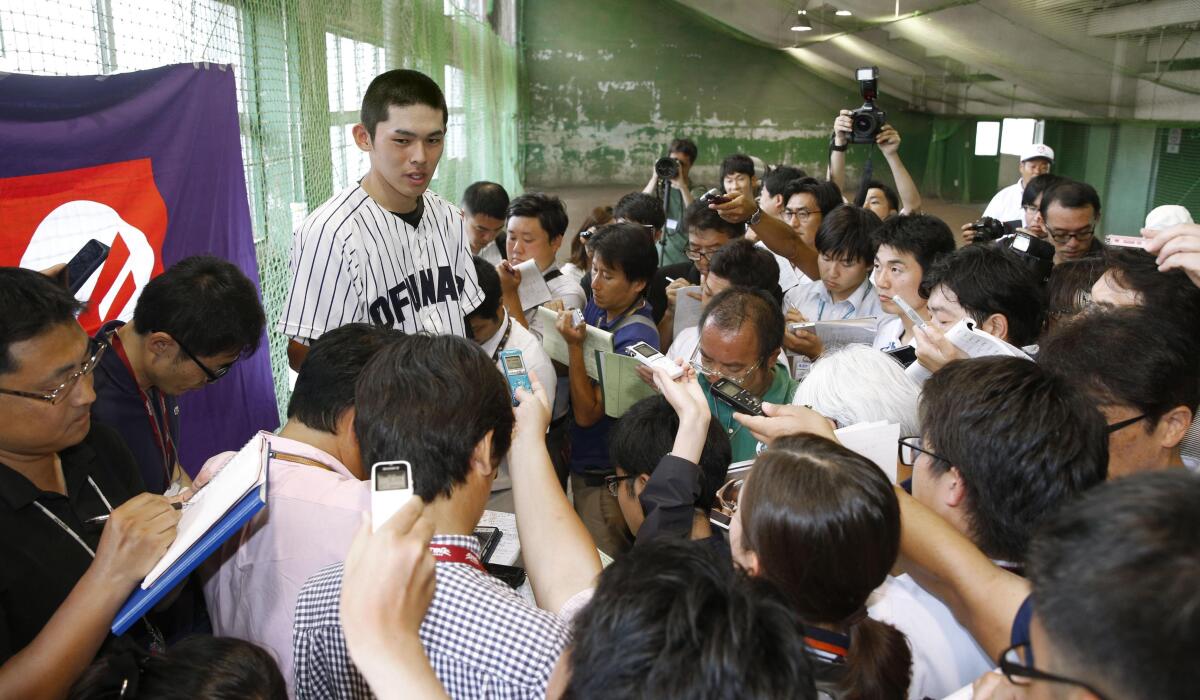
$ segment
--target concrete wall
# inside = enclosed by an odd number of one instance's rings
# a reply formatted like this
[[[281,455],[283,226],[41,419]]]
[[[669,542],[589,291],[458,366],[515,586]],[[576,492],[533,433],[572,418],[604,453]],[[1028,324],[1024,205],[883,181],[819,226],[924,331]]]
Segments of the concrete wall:
[[[838,110],[861,105],[856,83],[833,84],[807,70],[785,52],[760,45],[670,0],[560,0],[523,5],[523,151],[526,188],[646,183],[654,162],[674,136],[688,136],[697,142],[700,152],[693,181],[715,185],[720,158],[742,151],[771,163],[787,162],[824,176],[829,132]],[[918,181],[922,177],[930,117],[889,111],[889,116],[903,136],[902,156]],[[866,157],[865,148],[851,149],[848,171],[853,181]],[[877,174],[890,181],[883,159],[875,154]],[[887,109],[886,93],[880,103]]]

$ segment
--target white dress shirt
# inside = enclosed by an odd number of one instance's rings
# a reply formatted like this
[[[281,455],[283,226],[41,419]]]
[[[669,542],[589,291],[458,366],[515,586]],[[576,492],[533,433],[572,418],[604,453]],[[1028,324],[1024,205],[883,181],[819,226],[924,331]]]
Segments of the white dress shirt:
[[[1024,187],[1021,180],[999,191],[989,203],[982,216],[994,218],[1002,222],[1020,220],[1025,226],[1024,213],[1021,203]]]
[[[868,276],[845,301],[835,302],[830,293],[821,280],[811,281],[807,287],[797,287],[785,295],[785,314],[788,307],[797,309],[809,322],[841,320],[871,317],[881,319],[885,316],[880,303],[878,294]]]

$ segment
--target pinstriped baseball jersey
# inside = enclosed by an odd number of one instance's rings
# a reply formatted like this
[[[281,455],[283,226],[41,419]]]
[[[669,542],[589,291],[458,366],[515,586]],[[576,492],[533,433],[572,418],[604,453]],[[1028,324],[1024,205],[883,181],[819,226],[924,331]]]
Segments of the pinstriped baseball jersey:
[[[344,190],[313,211],[294,233],[290,261],[292,284],[277,328],[280,333],[302,342],[320,337],[323,333],[351,322],[367,322],[409,333],[426,332],[465,335],[464,316],[484,301],[467,245],[466,232],[460,210],[432,192],[423,193],[423,214],[416,228],[379,205],[358,184]]]

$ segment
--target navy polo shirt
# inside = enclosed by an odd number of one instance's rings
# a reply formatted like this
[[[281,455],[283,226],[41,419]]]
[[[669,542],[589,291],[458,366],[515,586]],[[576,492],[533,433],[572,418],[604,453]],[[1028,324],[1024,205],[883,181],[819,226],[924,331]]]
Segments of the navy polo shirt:
[[[578,473],[591,472],[610,473],[614,470],[609,463],[608,446],[608,436],[613,419],[604,414],[598,422],[586,428],[580,427],[572,423],[570,429],[571,450],[569,467],[572,472]],[[644,304],[633,314],[646,318],[650,323],[628,322],[613,334],[614,352],[620,354],[638,342],[646,342],[657,349],[659,345],[659,336],[653,321],[650,304]],[[621,323],[623,317],[611,322],[606,318],[605,311],[589,300],[584,312],[585,321],[590,325],[608,331]]]
[[[172,464],[165,464],[163,449],[156,439],[145,404],[138,390],[136,379],[132,376],[117,352],[110,348],[102,358],[94,373],[94,389],[97,397],[91,408],[92,419],[117,431],[133,454],[147,492],[162,494],[169,488],[175,457],[172,451]],[[175,398],[152,387],[146,390],[160,433],[165,425],[177,448],[179,437],[178,407]],[[97,334],[97,339],[108,340],[109,334],[124,325],[122,321],[113,321],[104,325]],[[161,412],[160,396],[165,403],[166,415]]]

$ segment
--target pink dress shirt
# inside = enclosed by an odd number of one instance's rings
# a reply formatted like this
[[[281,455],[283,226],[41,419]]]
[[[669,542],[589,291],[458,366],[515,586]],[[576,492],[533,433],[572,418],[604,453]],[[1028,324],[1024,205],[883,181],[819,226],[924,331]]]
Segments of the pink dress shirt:
[[[272,457],[268,467],[267,506],[203,565],[204,591],[215,634],[248,640],[266,647],[276,658],[291,693],[293,678],[292,636],[294,609],[301,587],[310,576],[328,565],[343,562],[361,522],[361,513],[370,513],[369,482],[360,481],[330,454],[306,444],[264,432],[273,453],[298,456],[325,465],[328,469]],[[214,456],[205,465],[203,470],[218,469],[232,457],[233,451]]]

